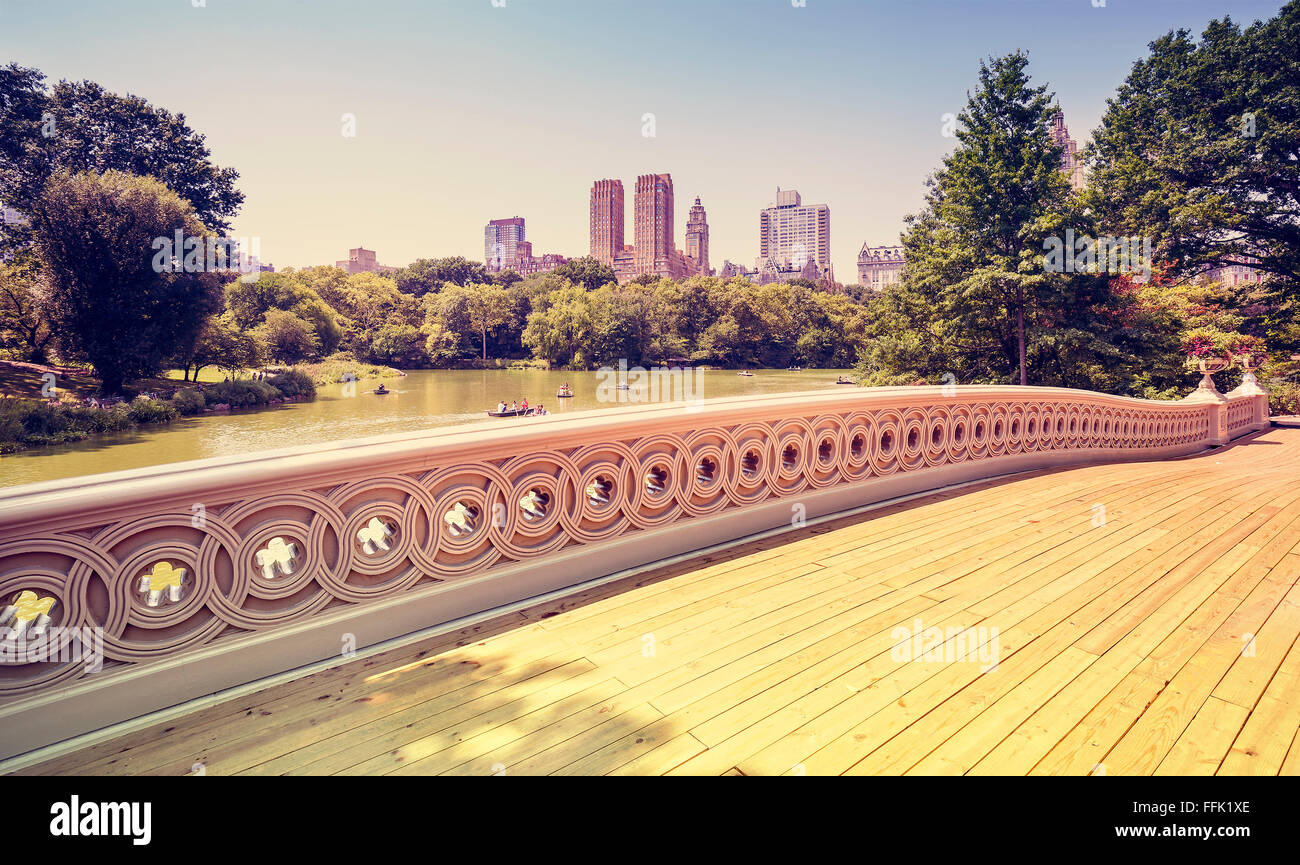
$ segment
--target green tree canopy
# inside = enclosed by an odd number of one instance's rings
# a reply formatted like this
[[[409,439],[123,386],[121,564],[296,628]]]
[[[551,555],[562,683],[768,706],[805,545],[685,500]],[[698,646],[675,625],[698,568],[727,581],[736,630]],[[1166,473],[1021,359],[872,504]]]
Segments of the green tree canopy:
[[[272,309],[266,313],[264,322],[256,328],[255,333],[273,360],[291,364],[315,357],[319,352],[319,339],[310,323],[292,312],[280,309]]]
[[[30,263],[0,262],[0,348],[14,359],[34,363],[46,364],[54,342],[54,333],[42,308],[43,296],[37,281],[37,273]]]
[[[210,230],[224,232],[243,202],[243,195],[236,187],[237,171],[214,165],[204,137],[187,126],[184,115],[175,115],[134,95],[119,96],[94,83],[61,81],[46,93],[42,73],[11,64],[0,71],[0,162],[0,199],[25,213],[35,209],[47,179],[60,172],[72,173],[117,171],[156,178],[192,206],[198,219]]]
[[[1026,328],[1037,315],[1061,303],[1062,280],[1043,271],[1043,238],[1061,231],[1062,213],[1070,188],[1059,169],[1061,150],[1050,138],[1049,125],[1053,109],[1046,86],[1032,86],[1027,72],[1028,56],[1019,52],[981,63],[978,85],[960,115],[956,149],[928,182],[925,211],[910,218],[904,239],[910,288],[937,311],[938,318],[913,329],[935,326],[946,332],[931,335],[946,344],[954,362],[971,378],[1028,381]]]
[[[1300,286],[1300,0],[1290,0],[1273,19],[1242,29],[1229,18],[1210,22],[1197,43],[1186,30],[1173,31],[1150,43],[1150,55],[1136,62],[1113,98],[1086,154],[1092,169],[1087,203],[1111,233],[1151,236],[1157,257],[1171,267],[1174,275],[1189,276],[1216,266],[1246,264],[1276,277],[1279,289],[1295,293]]]
[[[558,277],[580,286],[589,291],[593,291],[605,285],[617,282],[617,278],[612,268],[593,257],[587,256],[572,259],[554,269],[553,273]]]
[[[401,269],[394,275],[399,292],[420,297],[428,293],[438,291],[447,283],[463,286],[475,283],[485,283],[490,281],[483,265],[460,256],[436,259],[420,259]]]
[[[155,267],[156,238],[171,238],[177,230],[192,238],[212,238],[188,203],[157,180],[116,171],[72,173],[61,171],[49,180],[41,197],[29,207],[36,249],[49,285],[44,307],[66,348],[85,356],[95,368],[106,393],[118,393],[126,379],[156,374],[163,359],[193,344],[204,319],[219,307],[222,273],[159,272]]]

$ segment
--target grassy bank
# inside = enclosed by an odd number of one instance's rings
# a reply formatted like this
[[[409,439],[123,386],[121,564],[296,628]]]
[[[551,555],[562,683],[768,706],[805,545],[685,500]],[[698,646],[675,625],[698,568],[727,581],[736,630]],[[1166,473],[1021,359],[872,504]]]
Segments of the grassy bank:
[[[316,363],[300,364],[295,367],[311,378],[315,385],[320,386],[337,383],[349,380],[358,381],[399,377],[406,374],[400,370],[391,367],[358,361],[349,354],[340,352]]]
[[[140,426],[170,423],[178,417],[196,415],[203,412],[277,405],[285,402],[315,398],[315,385],[310,376],[297,369],[291,369],[262,380],[240,379],[199,385],[177,390],[167,398],[142,396],[108,405],[93,401],[77,401],[71,398],[59,401],[5,397],[0,399],[0,454],[13,453],[29,448],[75,442],[101,433],[126,431]]]

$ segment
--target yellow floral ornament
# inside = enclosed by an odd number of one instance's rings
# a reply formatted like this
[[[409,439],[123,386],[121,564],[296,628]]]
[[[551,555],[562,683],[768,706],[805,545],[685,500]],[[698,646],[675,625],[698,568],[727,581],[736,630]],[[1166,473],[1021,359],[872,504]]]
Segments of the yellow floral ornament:
[[[40,636],[48,625],[52,611],[58,601],[52,596],[41,597],[31,590],[24,590],[8,605],[0,613],[0,626],[11,627],[11,631],[6,637],[14,641],[24,635],[30,629],[31,636]]]
[[[142,576],[138,591],[147,595],[145,602],[148,607],[158,607],[164,595],[170,603],[180,602],[182,591],[182,587],[186,572],[184,568],[173,568],[170,562],[162,561],[154,565],[151,572]]]

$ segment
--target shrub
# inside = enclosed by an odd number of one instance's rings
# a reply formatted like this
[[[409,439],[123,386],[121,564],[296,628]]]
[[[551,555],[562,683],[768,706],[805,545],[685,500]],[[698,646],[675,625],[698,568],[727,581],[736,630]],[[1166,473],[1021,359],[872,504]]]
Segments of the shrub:
[[[1267,384],[1270,394],[1269,400],[1270,414],[1275,416],[1284,415],[1300,415],[1300,384],[1286,381],[1274,381]]]
[[[293,368],[271,376],[265,380],[286,398],[294,398],[302,396],[310,398],[315,397],[315,385],[311,377],[297,368]]]
[[[203,393],[195,389],[182,389],[170,401],[181,416],[188,416],[197,414],[205,410],[207,402]]]
[[[81,440],[95,433],[118,431],[131,428],[142,421],[136,419],[131,408],[120,404],[108,410],[79,405],[53,404],[36,400],[0,399],[0,453],[14,453],[26,447],[57,444]],[[158,418],[158,413],[143,408],[141,417]],[[175,416],[168,405],[161,415],[168,419]]]
[[[130,405],[129,411],[131,419],[137,424],[169,423],[177,417],[179,413],[175,406],[168,401],[143,398],[137,398]]]
[[[233,408],[240,408],[267,404],[281,393],[267,381],[257,381],[249,379],[237,379],[206,386],[203,394],[207,405],[227,404]]]

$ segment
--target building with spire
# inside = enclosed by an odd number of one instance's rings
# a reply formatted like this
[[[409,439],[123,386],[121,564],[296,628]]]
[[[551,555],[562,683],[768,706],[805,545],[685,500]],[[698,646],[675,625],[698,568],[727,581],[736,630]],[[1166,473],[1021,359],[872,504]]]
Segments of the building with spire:
[[[685,254],[693,263],[695,274],[707,276],[712,274],[709,263],[709,229],[705,210],[698,196],[690,210],[686,228]]]
[[[1061,158],[1061,170],[1067,177],[1073,190],[1081,189],[1085,184],[1082,160],[1079,155],[1077,142],[1069,136],[1062,111],[1058,109],[1052,117],[1052,126],[1049,132],[1053,142],[1063,150]]]

